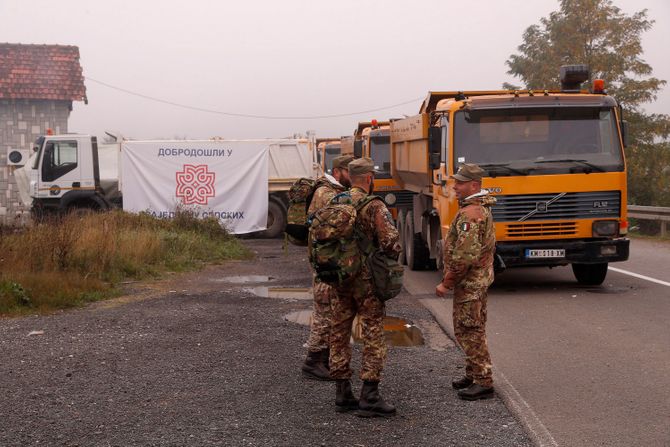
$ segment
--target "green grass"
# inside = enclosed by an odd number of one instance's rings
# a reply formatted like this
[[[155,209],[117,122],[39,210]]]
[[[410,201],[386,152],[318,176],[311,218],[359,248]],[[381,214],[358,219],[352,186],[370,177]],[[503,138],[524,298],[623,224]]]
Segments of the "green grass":
[[[179,211],[173,220],[156,219],[146,214],[131,214],[118,211],[104,213],[74,214],[52,219],[19,231],[0,230],[0,315],[15,315],[69,308],[118,295],[117,286],[121,281],[160,277],[166,271],[180,272],[194,270],[208,264],[249,257],[250,253],[214,219],[199,220],[188,211]]]

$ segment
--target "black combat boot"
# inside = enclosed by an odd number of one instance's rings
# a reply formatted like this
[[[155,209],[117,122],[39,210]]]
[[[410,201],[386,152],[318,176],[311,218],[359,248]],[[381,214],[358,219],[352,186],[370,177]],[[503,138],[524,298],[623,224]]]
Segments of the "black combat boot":
[[[357,415],[361,417],[386,417],[395,415],[396,411],[395,407],[389,404],[385,403],[379,393],[378,387],[379,383],[378,381],[364,381],[359,402],[359,410]]]
[[[494,391],[493,387],[486,387],[476,383],[473,383],[470,387],[458,391],[458,395],[461,399],[466,400],[473,401],[475,400],[492,398],[494,395]]]
[[[349,379],[338,379],[336,382],[336,399],[335,403],[337,412],[346,412],[358,409],[358,400],[354,396],[352,391],[351,382]]]
[[[452,387],[457,390],[459,390],[467,388],[473,384],[473,379],[466,376],[462,377],[462,378],[452,381]]]
[[[322,361],[325,367],[325,368],[329,370],[329,361],[330,349],[328,348],[321,351],[322,355]]]
[[[309,379],[327,381],[332,380],[328,369],[323,362],[323,350],[315,352],[309,351],[302,367],[302,375]]]

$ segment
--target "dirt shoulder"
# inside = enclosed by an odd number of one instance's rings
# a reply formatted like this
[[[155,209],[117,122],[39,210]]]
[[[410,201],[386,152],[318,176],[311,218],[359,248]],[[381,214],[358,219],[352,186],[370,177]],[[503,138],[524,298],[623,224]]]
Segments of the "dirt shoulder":
[[[386,314],[406,319],[420,328],[426,343],[415,347],[390,347],[381,390],[386,399],[398,407],[398,415],[393,419],[371,420],[334,412],[334,384],[306,381],[299,374],[308,327],[285,320],[286,315],[311,308],[311,302],[296,294],[294,298],[263,298],[251,292],[264,293],[263,287],[309,287],[311,281],[304,249],[290,247],[284,252],[280,241],[244,240],[256,254],[255,260],[228,263],[149,284],[127,284],[128,295],[77,310],[50,315],[0,320],[1,377],[0,446],[51,445],[78,446],[195,446],[396,445],[411,446],[452,445],[510,446],[533,445],[499,398],[477,402],[461,402],[449,385],[452,377],[461,373],[462,357],[422,305],[405,294],[391,301]],[[354,369],[358,370],[361,348],[356,344]],[[360,381],[354,380],[355,391],[360,390]],[[35,330],[44,334],[28,335]]]

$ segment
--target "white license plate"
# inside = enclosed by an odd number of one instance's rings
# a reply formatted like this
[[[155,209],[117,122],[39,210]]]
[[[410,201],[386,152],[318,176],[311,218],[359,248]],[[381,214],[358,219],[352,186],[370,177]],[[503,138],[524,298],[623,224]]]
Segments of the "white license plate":
[[[545,258],[565,258],[565,249],[526,249],[526,258],[532,259]]]

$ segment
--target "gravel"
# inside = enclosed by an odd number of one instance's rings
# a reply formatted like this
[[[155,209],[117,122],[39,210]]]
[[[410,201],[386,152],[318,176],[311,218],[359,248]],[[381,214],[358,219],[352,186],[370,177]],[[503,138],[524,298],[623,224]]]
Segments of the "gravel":
[[[128,295],[77,310],[48,315],[0,320],[0,396],[0,446],[46,445],[51,446],[391,446],[532,446],[522,427],[499,398],[476,402],[461,401],[449,385],[453,377],[462,375],[463,355],[446,337],[427,310],[405,293],[389,303],[386,314],[404,318],[422,329],[426,344],[414,347],[391,347],[380,390],[385,399],[397,406],[398,416],[386,419],[365,419],[334,412],[334,384],[304,380],[300,373],[308,327],[284,320],[287,314],[312,307],[310,300],[265,298],[253,295],[247,288],[256,286],[309,287],[311,280],[304,249],[291,246],[285,250],[278,240],[243,240],[256,254],[255,260],[224,263],[193,274],[175,275],[160,282],[127,284]],[[360,346],[355,344],[353,368],[360,369]],[[266,275],[246,283],[237,276]],[[360,380],[354,379],[355,393],[361,388]]]

